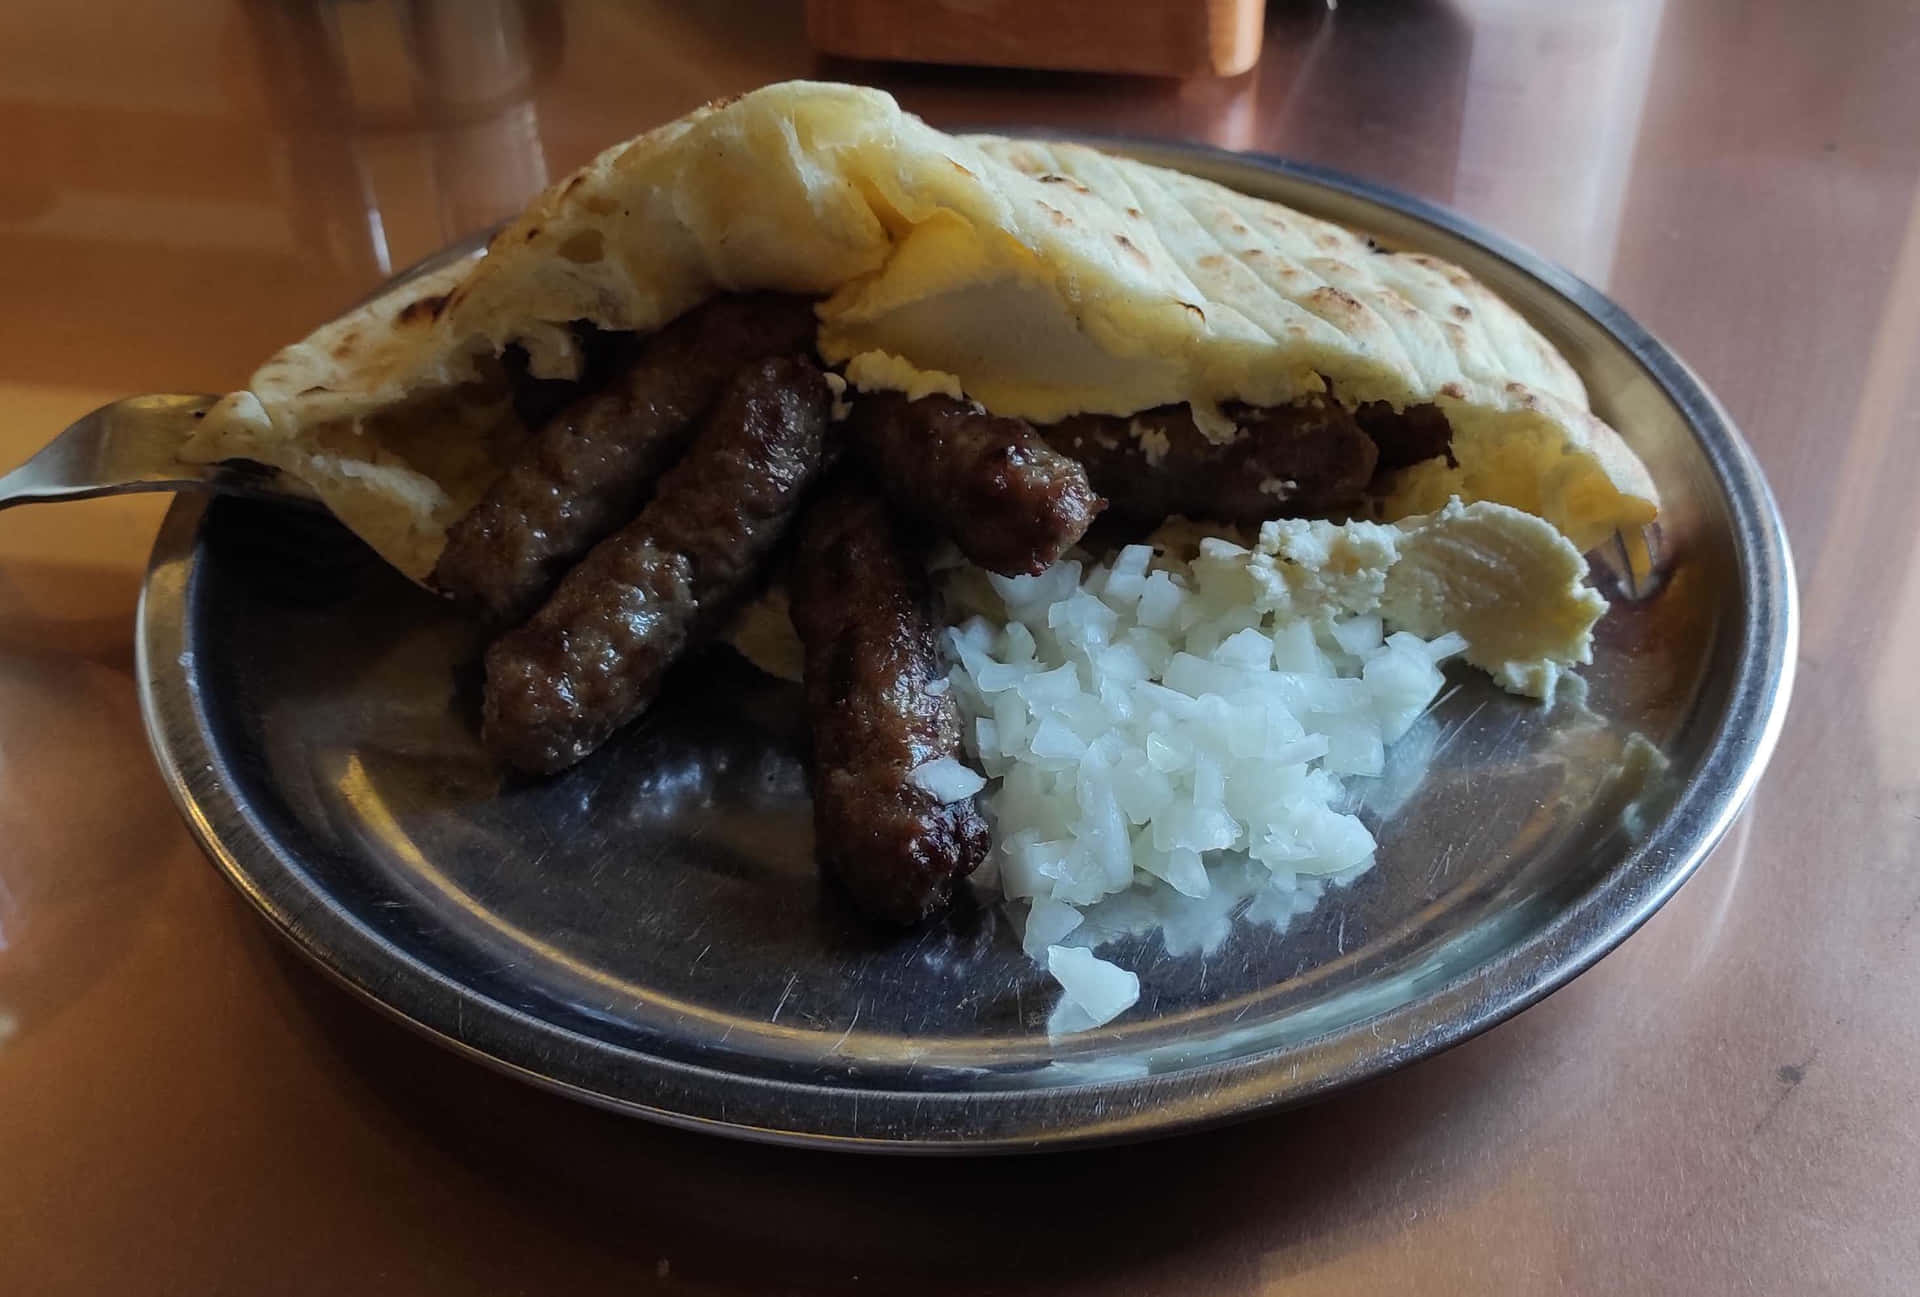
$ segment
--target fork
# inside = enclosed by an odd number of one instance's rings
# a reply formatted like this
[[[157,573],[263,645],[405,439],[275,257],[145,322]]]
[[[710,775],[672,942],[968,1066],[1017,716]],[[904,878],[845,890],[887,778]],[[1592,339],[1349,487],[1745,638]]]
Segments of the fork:
[[[288,486],[276,469],[249,461],[231,460],[218,463],[193,463],[182,460],[178,453],[219,398],[208,395],[164,394],[129,397],[109,404],[83,416],[23,464],[0,477],[0,509],[19,504],[66,501],[129,493],[196,489],[312,504],[311,498]]]

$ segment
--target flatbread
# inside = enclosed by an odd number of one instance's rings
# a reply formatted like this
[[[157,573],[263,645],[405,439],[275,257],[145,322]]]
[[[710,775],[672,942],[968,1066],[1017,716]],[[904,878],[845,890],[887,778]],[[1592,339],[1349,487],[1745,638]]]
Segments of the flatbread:
[[[648,332],[720,292],[772,289],[821,297],[819,351],[859,385],[961,391],[996,412],[1046,422],[1077,412],[1123,413],[1189,401],[1203,427],[1223,428],[1222,403],[1277,404],[1329,386],[1342,402],[1437,403],[1453,422],[1457,469],[1436,461],[1402,472],[1381,508],[1387,518],[1434,510],[1450,497],[1496,500],[1544,516],[1582,549],[1653,519],[1658,500],[1646,471],[1614,431],[1590,413],[1578,376],[1533,328],[1471,276],[1431,256],[1379,253],[1353,232],[1192,177],[1071,145],[941,134],[870,88],[792,81],[705,108],[609,150],[546,193],[491,242],[488,255],[374,302],[280,353],[211,413],[189,453],[205,460],[241,455],[275,464],[304,481],[400,568],[419,579],[430,571],[450,522],[475,501],[516,434],[499,356],[517,343],[539,377],[576,377],[581,363],[570,324]]]

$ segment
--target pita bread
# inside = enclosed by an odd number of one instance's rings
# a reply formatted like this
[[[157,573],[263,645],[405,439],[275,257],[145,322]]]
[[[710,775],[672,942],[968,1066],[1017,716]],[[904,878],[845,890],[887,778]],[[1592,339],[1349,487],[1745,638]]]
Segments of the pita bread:
[[[241,455],[277,465],[306,483],[394,563],[418,579],[431,570],[449,523],[475,501],[516,435],[500,355],[517,343],[539,377],[576,377],[581,363],[569,324],[648,332],[720,292],[772,289],[821,297],[819,351],[858,385],[961,391],[996,412],[1046,422],[1077,412],[1128,413],[1188,401],[1204,427],[1225,428],[1222,403],[1277,404],[1330,386],[1342,402],[1437,403],[1453,423],[1458,469],[1434,461],[1403,472],[1381,507],[1387,518],[1432,511],[1451,497],[1504,502],[1545,517],[1583,549],[1653,518],[1658,500],[1646,471],[1614,432],[1590,413],[1579,377],[1519,315],[1458,268],[1420,254],[1382,254],[1348,230],[1208,182],[1074,145],[942,134],[904,112],[885,93],[844,85],[790,82],[707,107],[607,151],[544,195],[493,240],[484,260],[448,268],[334,322],[276,356],[210,414],[190,453],[207,460]]]

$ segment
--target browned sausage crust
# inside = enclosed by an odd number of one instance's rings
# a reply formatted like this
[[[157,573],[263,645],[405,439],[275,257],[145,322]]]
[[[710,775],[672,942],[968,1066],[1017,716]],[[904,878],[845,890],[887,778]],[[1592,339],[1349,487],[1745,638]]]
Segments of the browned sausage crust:
[[[719,298],[679,318],[643,343],[635,362],[605,388],[574,400],[544,425],[483,499],[452,526],[432,580],[443,590],[478,606],[497,625],[524,620],[588,548],[633,518],[662,473],[686,450],[700,415],[739,367],[764,356],[811,353],[816,322],[809,301],[770,294]]]
[[[1456,464],[1451,450],[1452,430],[1444,412],[1431,403],[1416,404],[1397,411],[1388,402],[1377,401],[1362,404],[1354,411],[1356,422],[1375,443],[1379,452],[1376,476],[1444,455],[1451,466]]]
[[[1160,407],[1131,416],[1077,415],[1041,430],[1056,449],[1079,460],[1117,518],[1150,526],[1173,514],[1249,527],[1270,518],[1333,512],[1361,502],[1379,460],[1376,444],[1339,403],[1316,397],[1287,405],[1234,410],[1237,433],[1223,444],[1209,439],[1196,425],[1187,405]]]
[[[808,509],[791,578],[792,617],[805,649],[805,688],[813,741],[813,785],[816,855],[863,911],[874,917],[904,923],[914,922],[945,904],[957,879],[973,871],[990,847],[989,830],[973,798],[942,805],[912,780],[914,769],[939,757],[958,757],[961,719],[944,687],[922,549],[893,524],[883,503],[865,484],[848,477]]]
[[[663,477],[656,496],[633,522],[593,548],[527,624],[497,640],[487,651],[482,736],[495,753],[522,770],[547,774],[579,761],[651,704],[667,666],[724,620],[797,512],[800,500],[819,472],[832,397],[823,373],[806,359],[780,356],[753,364],[736,375],[709,412],[686,456]]]
[[[1079,540],[1102,506],[1081,465],[1051,449],[1025,420],[993,416],[968,403],[939,395],[910,401],[899,393],[879,392],[858,396],[849,423],[850,443],[899,512],[946,535],[976,564],[1003,575],[1039,574]]]

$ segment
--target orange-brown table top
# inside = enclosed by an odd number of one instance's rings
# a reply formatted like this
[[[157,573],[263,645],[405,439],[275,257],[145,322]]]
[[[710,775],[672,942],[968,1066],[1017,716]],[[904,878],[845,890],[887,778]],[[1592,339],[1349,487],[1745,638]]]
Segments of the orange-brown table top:
[[[262,358],[408,262],[501,216],[599,148],[720,94],[795,74],[872,81],[940,124],[1027,123],[1184,137],[1325,163],[1453,206],[1592,279],[1684,355],[1726,402],[1767,466],[1795,544],[1806,615],[1795,704],[1769,774],[1729,842],[1645,929],[1566,991],[1465,1047],[1327,1103],[1224,1131],[1090,1154],[989,1161],[868,1160],[749,1147],[607,1116],[487,1073],[393,1027],[297,961],[203,860],[148,759],[132,685],[131,628],[139,574],[164,500],[135,498],[0,514],[0,1292],[1018,1292],[1912,1292],[1920,1269],[1920,733],[1920,194],[1920,12],[1897,0],[1838,5],[1609,0],[1580,5],[1273,0],[1264,63],[1246,78],[1189,84],[818,63],[805,47],[798,1],[692,4],[522,0],[37,0],[0,11],[0,459],[16,461],[94,404],[138,390],[227,390]]]

